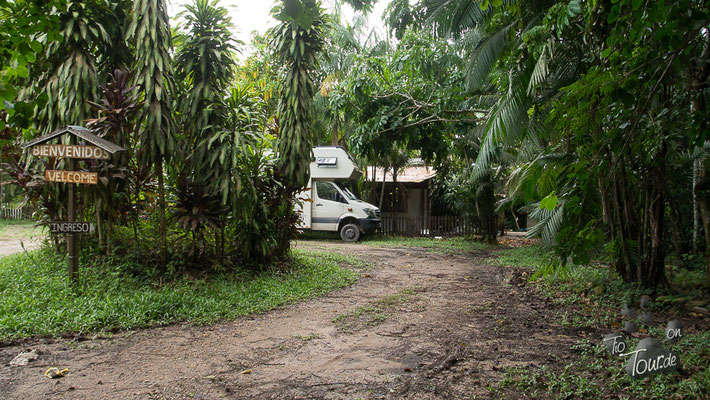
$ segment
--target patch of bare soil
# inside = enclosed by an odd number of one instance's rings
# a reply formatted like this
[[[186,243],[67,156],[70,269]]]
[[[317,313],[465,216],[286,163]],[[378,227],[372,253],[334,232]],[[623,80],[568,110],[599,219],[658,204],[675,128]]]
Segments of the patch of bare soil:
[[[149,329],[102,339],[75,341],[39,339],[0,349],[0,398],[7,399],[364,399],[451,399],[492,397],[486,386],[501,379],[503,367],[536,365],[570,357],[568,346],[590,333],[550,328],[555,307],[532,294],[519,274],[505,268],[485,265],[485,253],[441,254],[419,249],[396,249],[306,241],[297,246],[353,254],[375,263],[355,285],[313,300],[263,314],[206,327],[172,326]],[[23,367],[7,365],[22,350],[39,350],[39,359]],[[48,367],[69,368],[68,376],[53,381],[43,375]]]
[[[23,247],[28,251],[37,248],[41,243],[40,238],[11,239],[5,238],[0,238],[0,257],[22,252],[23,251]]]

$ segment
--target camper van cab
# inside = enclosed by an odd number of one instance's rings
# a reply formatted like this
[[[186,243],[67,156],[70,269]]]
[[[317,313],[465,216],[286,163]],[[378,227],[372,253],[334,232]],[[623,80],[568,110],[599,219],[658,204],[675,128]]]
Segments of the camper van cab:
[[[305,191],[298,194],[296,207],[300,214],[299,229],[306,230],[339,232],[342,239],[347,242],[358,241],[362,234],[373,232],[380,227],[380,210],[376,207],[357,198],[342,182],[349,181],[356,181],[362,176],[362,172],[353,160],[342,147],[313,147],[314,159],[310,165],[311,178]]]

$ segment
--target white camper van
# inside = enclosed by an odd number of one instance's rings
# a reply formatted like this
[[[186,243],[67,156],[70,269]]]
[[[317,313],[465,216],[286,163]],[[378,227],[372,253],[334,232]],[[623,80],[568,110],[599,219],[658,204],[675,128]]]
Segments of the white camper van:
[[[313,147],[314,159],[310,165],[311,178],[305,191],[298,193],[296,209],[301,212],[301,217],[299,229],[318,231],[326,231],[339,232],[342,239],[347,242],[353,242],[358,240],[362,234],[372,232],[380,227],[380,210],[376,207],[359,199],[341,183],[345,181],[358,180],[362,175],[362,171],[342,147]]]

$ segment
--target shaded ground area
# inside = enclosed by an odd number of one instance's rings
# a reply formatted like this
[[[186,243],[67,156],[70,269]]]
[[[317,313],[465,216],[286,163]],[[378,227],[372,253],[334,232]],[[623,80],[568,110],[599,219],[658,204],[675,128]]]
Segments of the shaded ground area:
[[[540,364],[570,357],[567,348],[581,337],[597,337],[589,332],[551,330],[553,306],[529,292],[519,271],[486,265],[487,253],[447,254],[418,249],[384,248],[328,242],[301,242],[297,246],[353,254],[373,262],[357,284],[326,296],[275,311],[207,327],[171,326],[118,334],[110,338],[79,338],[71,341],[39,339],[0,348],[0,399],[60,398],[65,399],[307,399],[407,398],[413,399],[493,398],[486,386],[500,379],[504,366]],[[7,366],[11,359],[23,350],[39,350],[39,359],[24,367]],[[54,366],[69,369],[68,377],[55,380],[44,378],[44,370]]]

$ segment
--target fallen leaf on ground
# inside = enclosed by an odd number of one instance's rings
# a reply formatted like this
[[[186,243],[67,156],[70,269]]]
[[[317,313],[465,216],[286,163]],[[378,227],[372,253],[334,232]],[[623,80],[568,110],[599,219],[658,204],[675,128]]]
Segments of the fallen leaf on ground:
[[[55,379],[60,378],[65,376],[68,371],[68,367],[62,370],[56,367],[50,367],[45,373],[46,378]]]

